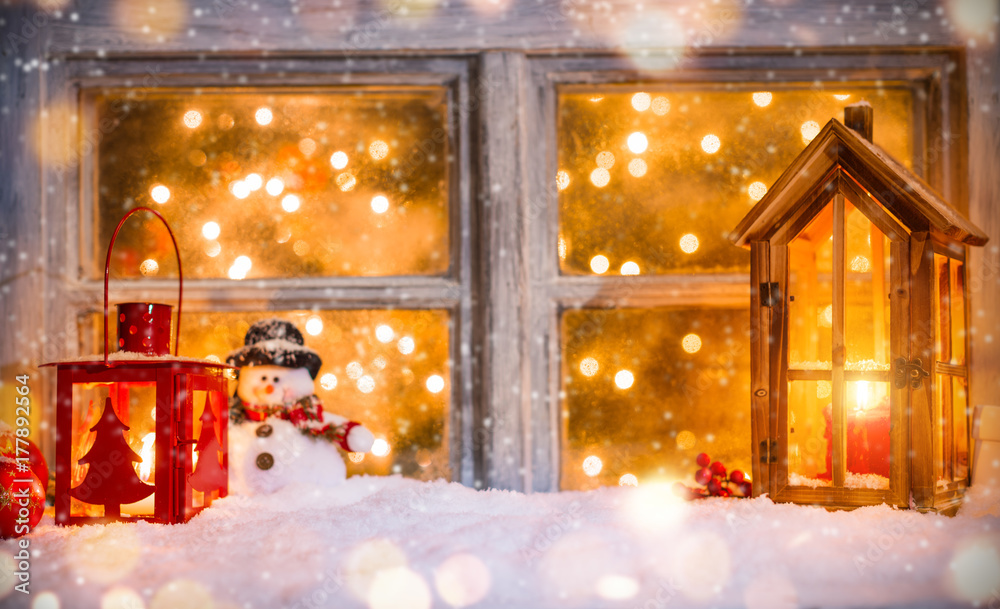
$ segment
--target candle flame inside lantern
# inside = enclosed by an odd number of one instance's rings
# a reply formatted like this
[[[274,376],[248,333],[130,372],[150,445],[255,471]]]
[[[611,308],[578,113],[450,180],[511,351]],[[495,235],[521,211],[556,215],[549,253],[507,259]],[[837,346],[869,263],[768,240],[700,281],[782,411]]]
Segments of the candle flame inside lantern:
[[[139,454],[141,458],[138,468],[138,472],[139,477],[142,482],[148,482],[152,470],[155,441],[155,433],[150,432],[141,439],[142,447]]]
[[[859,412],[863,412],[869,409],[871,401],[871,396],[872,392],[870,387],[870,383],[866,381],[858,381],[856,384],[856,405],[855,410]]]

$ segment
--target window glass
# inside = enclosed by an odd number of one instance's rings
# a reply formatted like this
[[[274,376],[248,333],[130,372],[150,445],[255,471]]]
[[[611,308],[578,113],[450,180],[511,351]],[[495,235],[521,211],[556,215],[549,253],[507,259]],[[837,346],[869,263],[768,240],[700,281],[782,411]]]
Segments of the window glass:
[[[738,90],[731,88],[668,90],[643,89],[632,85],[621,87],[563,87],[558,97],[558,173],[554,177],[559,194],[560,230],[558,252],[562,274],[651,274],[685,272],[749,272],[749,256],[746,250],[732,246],[726,236],[831,117],[843,120],[843,107],[864,98],[875,107],[874,141],[909,167],[913,157],[912,127],[913,103],[911,91],[901,86],[860,86],[823,90],[804,85],[796,90]]]
[[[618,484],[623,475],[633,474],[640,482],[689,478],[695,472],[695,457],[702,451],[730,467],[750,472],[750,437],[749,320],[746,310],[722,308],[677,308],[661,307],[644,309],[569,309],[562,314],[563,375],[563,439],[561,485],[566,490]]]
[[[833,263],[833,218],[832,205],[828,204],[788,245],[788,306],[789,316],[788,359],[790,369],[831,369],[833,309],[832,304],[833,285],[832,281]]]
[[[890,318],[889,284],[890,280],[890,240],[859,210],[849,202],[845,202],[845,307],[844,328],[846,352],[846,369],[851,370],[889,370]]]
[[[315,392],[322,402],[324,410],[360,422],[385,442],[388,452],[381,456],[370,453],[358,461],[345,457],[349,474],[402,474],[423,479],[450,478],[448,421],[451,405],[451,382],[449,351],[450,314],[443,310],[344,310],[249,312],[183,312],[179,355],[224,360],[230,352],[242,346],[247,329],[256,321],[276,317],[290,321],[303,333],[306,346],[318,352],[322,359],[322,366],[315,380]],[[94,315],[92,319],[94,353],[103,350],[103,319]],[[109,330],[111,345],[117,344],[113,318]]]
[[[374,89],[286,90],[271,91],[209,88],[137,94],[137,90],[105,90],[94,99],[95,120],[102,133],[96,156],[96,202],[92,278],[101,277],[106,248],[117,222],[127,210],[141,204],[163,213],[176,234],[186,275],[191,278],[249,278],[332,276],[442,275],[449,270],[449,161],[446,93],[442,88],[387,91]],[[177,273],[169,238],[143,230],[142,223],[156,223],[155,219],[144,217],[129,221],[116,244],[115,272],[124,276]]]

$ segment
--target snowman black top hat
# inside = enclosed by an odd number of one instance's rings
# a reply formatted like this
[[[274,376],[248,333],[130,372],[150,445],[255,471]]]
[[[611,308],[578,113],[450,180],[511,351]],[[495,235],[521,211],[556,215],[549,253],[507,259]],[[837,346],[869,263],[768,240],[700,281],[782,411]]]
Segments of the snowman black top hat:
[[[290,322],[282,319],[273,318],[254,323],[246,333],[243,347],[229,354],[226,360],[228,364],[238,367],[265,365],[271,365],[289,368],[306,368],[314,380],[322,364],[321,358],[315,351],[304,346],[304,340],[300,331]]]

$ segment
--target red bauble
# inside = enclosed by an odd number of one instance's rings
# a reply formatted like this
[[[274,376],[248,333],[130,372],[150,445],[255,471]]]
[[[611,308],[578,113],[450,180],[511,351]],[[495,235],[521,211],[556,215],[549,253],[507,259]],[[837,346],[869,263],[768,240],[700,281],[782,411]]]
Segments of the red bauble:
[[[49,480],[49,470],[43,455],[35,443],[25,438],[21,438],[19,443],[12,429],[7,433],[0,435],[0,455],[13,459],[26,457],[31,470],[42,484],[43,488],[47,488]],[[22,451],[16,450],[19,445]]]
[[[740,493],[745,497],[752,497],[752,483],[748,481],[744,481],[739,484]]]
[[[704,485],[708,484],[712,477],[712,472],[707,467],[703,467],[697,471],[695,475],[695,479],[698,484]]]
[[[711,462],[710,456],[706,453],[701,453],[697,456],[696,461],[699,466],[703,468],[708,467]]]
[[[45,506],[45,488],[30,468],[23,472],[18,472],[16,463],[8,459],[0,458],[0,538],[14,538],[23,536],[36,526],[42,517]]]
[[[709,481],[707,486],[709,493],[713,495],[720,496],[723,489],[721,484],[718,480],[713,478]]]
[[[745,478],[745,474],[740,470],[733,470],[729,476],[729,480],[735,484],[739,484],[743,482]]]
[[[713,475],[724,477],[726,476],[726,468],[721,462],[717,461],[711,464],[711,471]]]

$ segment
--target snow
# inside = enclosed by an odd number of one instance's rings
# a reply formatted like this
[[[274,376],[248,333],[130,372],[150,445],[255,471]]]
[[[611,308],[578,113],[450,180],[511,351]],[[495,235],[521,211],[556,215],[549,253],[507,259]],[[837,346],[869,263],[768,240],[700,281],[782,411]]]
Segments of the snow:
[[[70,608],[124,607],[158,609],[170,607],[262,608],[357,607],[408,609],[457,606],[494,607],[606,607],[613,608],[855,606],[938,607],[1000,604],[1000,512],[996,496],[974,488],[962,512],[954,518],[878,506],[838,512],[755,499],[711,499],[685,503],[674,498],[666,485],[529,495],[506,491],[477,491],[455,483],[418,481],[396,477],[354,477],[331,489],[297,481],[268,496],[229,496],[181,526],[138,523],[63,528],[54,526],[50,515],[30,536],[32,596],[10,591],[14,578],[0,578],[0,605],[25,608],[42,593],[51,592]],[[15,541],[0,543],[2,572],[9,573]]]

